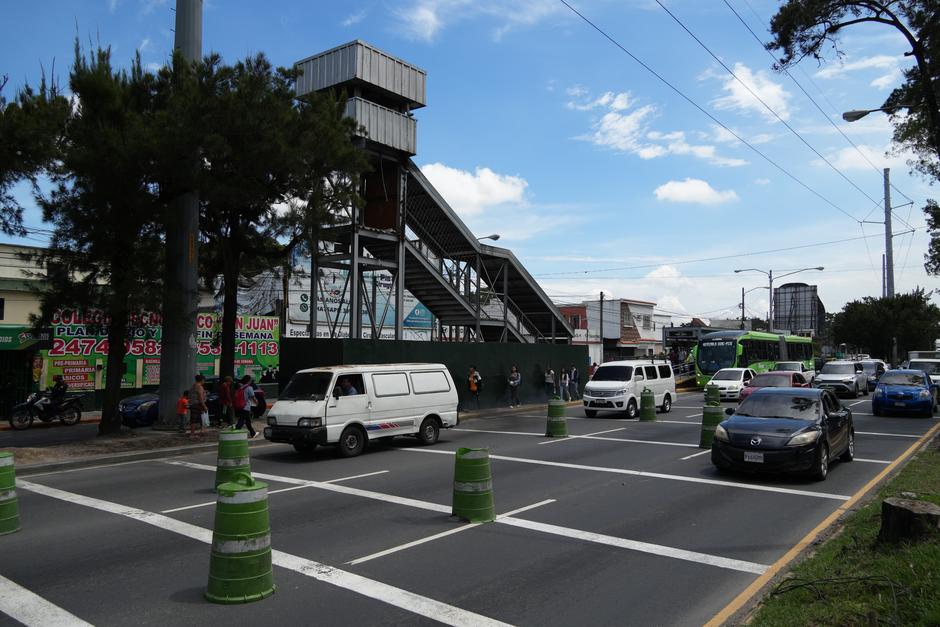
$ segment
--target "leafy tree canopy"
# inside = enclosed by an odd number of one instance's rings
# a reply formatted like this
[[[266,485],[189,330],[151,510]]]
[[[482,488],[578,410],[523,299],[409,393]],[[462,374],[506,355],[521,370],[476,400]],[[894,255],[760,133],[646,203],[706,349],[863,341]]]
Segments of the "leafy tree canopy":
[[[930,302],[931,293],[919,288],[910,293],[897,295],[893,298],[877,298],[868,297],[846,304],[842,311],[834,315],[832,331],[834,341],[838,344],[844,343],[864,349],[875,357],[890,358],[892,350],[892,338],[897,338],[899,357],[903,357],[907,351],[933,347],[935,339],[940,338],[940,308]]]

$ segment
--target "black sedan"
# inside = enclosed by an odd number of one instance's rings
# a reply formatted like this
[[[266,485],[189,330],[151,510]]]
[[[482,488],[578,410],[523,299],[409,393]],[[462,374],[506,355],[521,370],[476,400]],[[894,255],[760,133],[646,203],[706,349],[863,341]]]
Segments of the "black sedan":
[[[826,478],[831,460],[837,457],[843,461],[852,461],[854,454],[854,428],[851,410],[840,404],[831,391],[821,389],[793,388],[762,388],[752,394],[735,409],[725,410],[730,416],[716,427],[711,453],[712,462],[720,470],[738,470],[762,472],[789,472],[806,473],[820,481]]]

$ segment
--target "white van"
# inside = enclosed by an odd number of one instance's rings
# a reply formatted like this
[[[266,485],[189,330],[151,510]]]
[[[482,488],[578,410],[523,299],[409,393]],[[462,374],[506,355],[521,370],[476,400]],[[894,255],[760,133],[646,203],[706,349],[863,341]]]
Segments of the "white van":
[[[587,417],[595,417],[599,410],[623,412],[627,418],[637,418],[641,392],[644,388],[648,388],[654,393],[656,405],[665,413],[671,411],[671,405],[676,396],[675,379],[671,365],[668,361],[630,360],[606,362],[596,369],[590,381],[586,384],[583,396],[584,411]]]
[[[446,367],[441,364],[382,364],[320,367],[298,371],[292,378],[268,413],[264,436],[268,441],[292,444],[299,453],[311,453],[317,445],[338,444],[342,455],[348,457],[360,455],[369,439],[392,437],[398,435],[415,435],[423,444],[434,444],[438,439],[440,429],[458,425],[457,407],[458,397],[454,383]]]

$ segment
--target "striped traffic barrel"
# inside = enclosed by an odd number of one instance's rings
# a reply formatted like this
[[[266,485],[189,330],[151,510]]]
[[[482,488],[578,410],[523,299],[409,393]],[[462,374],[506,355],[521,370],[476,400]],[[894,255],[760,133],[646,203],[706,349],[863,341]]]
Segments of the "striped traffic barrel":
[[[654,392],[645,386],[641,393],[640,413],[639,417],[640,421],[656,421],[656,409]]]
[[[453,496],[452,515],[474,523],[489,522],[495,520],[495,513],[492,486],[492,479],[488,449],[459,448],[456,453]]]
[[[14,455],[10,452],[0,452],[0,535],[16,532],[20,529],[17,498],[15,488]]]
[[[230,482],[223,483],[217,487],[217,498],[208,584],[205,596],[211,602],[230,604],[251,602],[263,599],[274,593],[270,530],[267,500],[267,485],[254,479],[246,473],[240,473]]]
[[[240,473],[250,474],[250,465],[248,439],[248,431],[241,429],[228,429],[219,431],[218,440],[218,446],[217,469],[215,479],[215,486],[232,481]]]
[[[720,398],[720,391],[717,385],[711,384],[707,384],[704,391],[705,397],[705,405],[718,406],[721,404]]]
[[[716,426],[723,420],[724,415],[721,406],[716,406],[707,405],[703,407],[700,441],[699,448],[711,448],[714,436]]]
[[[566,413],[566,402],[562,400],[554,399],[548,401],[546,433],[546,437],[568,437],[568,433]]]

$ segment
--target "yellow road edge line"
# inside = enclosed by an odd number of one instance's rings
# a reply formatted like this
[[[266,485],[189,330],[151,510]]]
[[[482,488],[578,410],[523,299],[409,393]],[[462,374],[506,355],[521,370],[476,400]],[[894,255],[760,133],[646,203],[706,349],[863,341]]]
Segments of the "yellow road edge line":
[[[717,627],[721,625],[737,612],[747,603],[770,581],[785,567],[789,564],[826,529],[837,519],[852,507],[900,464],[921,447],[940,430],[940,423],[937,423],[901,455],[821,522],[747,587],[706,623],[704,627]]]

